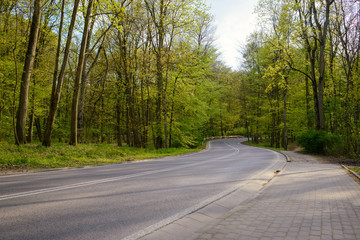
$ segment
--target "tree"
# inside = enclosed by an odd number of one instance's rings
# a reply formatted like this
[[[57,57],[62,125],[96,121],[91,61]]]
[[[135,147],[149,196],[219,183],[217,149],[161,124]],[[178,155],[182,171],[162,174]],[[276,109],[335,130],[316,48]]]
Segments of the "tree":
[[[59,29],[58,44],[56,54],[55,64],[54,69],[53,82],[51,96],[49,113],[47,118],[46,127],[44,135],[43,144],[45,146],[51,146],[51,141],[52,133],[54,126],[56,112],[59,104],[61,93],[65,75],[65,72],[69,56],[73,32],[76,20],[76,17],[80,1],[81,0],[75,0],[72,15],[71,22],[69,28],[66,45],[65,47],[62,65],[58,75],[58,66],[60,55],[61,47],[62,33],[64,17],[64,13],[65,1],[63,0],[62,3],[61,19]]]
[[[76,73],[73,94],[72,106],[71,117],[71,128],[70,139],[69,144],[72,145],[76,146],[77,144],[77,137],[78,117],[78,107],[79,99],[80,83],[82,75],[82,73],[84,70],[84,65],[86,45],[88,43],[87,38],[88,38],[90,19],[92,11],[94,0],[89,0],[87,9],[83,31],[81,46],[78,63]]]
[[[356,136],[359,131],[359,114],[360,110],[359,105],[359,94],[357,94],[356,84],[355,81],[358,80],[354,76],[358,75],[359,65],[359,56],[360,52],[359,15],[360,11],[359,6],[359,2],[350,2],[342,0],[335,2],[335,11],[336,9],[335,21],[333,24],[334,31],[333,35],[338,39],[339,45],[339,56],[343,72],[346,78],[345,97],[345,115],[343,118],[346,137],[346,150],[350,153],[354,153],[359,151],[359,141]]]
[[[155,1],[130,0],[108,1],[83,1],[86,10],[92,5],[92,14],[84,13],[84,19],[77,19],[80,0],[69,1],[53,0],[42,12],[42,20],[29,90],[28,133],[29,141],[36,129],[43,145],[50,146],[53,138],[62,141],[71,137],[70,144],[76,144],[79,140],[89,142],[117,141],[120,147],[124,142],[129,146],[158,148],[174,146],[192,147],[203,141],[201,138],[211,133],[207,130],[212,120],[213,134],[229,132],[236,119],[229,113],[235,108],[228,93],[233,77],[230,70],[222,65],[215,65],[216,51],[212,45],[213,41],[211,17],[202,0],[188,1],[173,0]],[[0,38],[7,46],[0,45],[1,55],[9,57],[1,59],[0,74],[5,74],[7,81],[1,81],[0,95],[5,96],[0,102],[0,112],[6,119],[3,126],[7,128],[11,123],[8,117],[11,112],[10,101],[17,103],[18,94],[12,90],[17,88],[16,69],[21,67],[22,34],[30,32],[27,24],[29,4],[18,5],[11,1],[0,3],[1,15],[1,30],[5,34]],[[5,42],[7,31],[19,22],[15,53],[8,53],[5,49],[12,49],[12,44]],[[16,97],[5,102],[9,94]],[[23,15],[14,16],[20,8]],[[76,40],[82,36],[81,44]],[[82,137],[78,139],[79,129]],[[14,11],[9,10],[15,5]],[[42,128],[43,121],[46,125]]]
[[[34,0],[33,7],[34,8],[33,12],[32,21],[29,38],[27,52],[26,51],[25,63],[22,75],[21,82],[19,102],[16,125],[16,135],[15,139],[17,144],[22,144],[26,143],[26,132],[25,132],[28,109],[29,88],[31,76],[32,71],[34,63],[36,48],[38,40],[41,18],[41,0]]]
[[[305,47],[310,65],[310,75],[303,73],[311,80],[314,100],[315,120],[315,125],[316,129],[321,130],[325,129],[324,100],[325,73],[326,67],[325,56],[330,19],[330,10],[331,6],[334,2],[334,0],[326,0],[325,2],[309,1],[302,2],[298,0],[295,0],[296,5],[300,22],[301,32],[301,36],[304,42],[304,47]],[[316,68],[318,68],[318,75],[316,69]]]

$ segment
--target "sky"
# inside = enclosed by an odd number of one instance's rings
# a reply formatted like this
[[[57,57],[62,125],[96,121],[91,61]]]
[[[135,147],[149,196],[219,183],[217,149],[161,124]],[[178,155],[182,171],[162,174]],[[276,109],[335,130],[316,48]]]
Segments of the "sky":
[[[221,54],[220,59],[229,67],[236,71],[239,67],[239,58],[241,58],[239,51],[240,46],[246,44],[246,38],[255,30],[256,18],[254,11],[258,0],[206,0],[207,5],[211,6],[210,12],[215,16],[216,34],[216,46]]]

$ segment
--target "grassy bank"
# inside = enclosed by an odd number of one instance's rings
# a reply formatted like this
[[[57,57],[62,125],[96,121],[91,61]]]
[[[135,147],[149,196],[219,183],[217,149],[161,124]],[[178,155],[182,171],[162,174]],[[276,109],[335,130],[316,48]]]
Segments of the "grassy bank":
[[[251,146],[260,147],[271,149],[279,151],[281,151],[285,149],[281,147],[282,148],[271,147],[270,143],[268,142],[254,143],[250,141],[245,141],[247,142],[243,142],[243,144]]]
[[[359,175],[360,173],[360,168],[358,167],[353,167],[355,168],[350,168],[350,170],[352,170],[358,173]]]
[[[0,166],[2,171],[13,170],[22,170],[47,169],[84,166],[126,162],[127,161],[133,161],[188,153],[198,151],[197,149],[174,148],[154,150],[155,149],[143,149],[127,147],[119,147],[109,144],[80,144],[75,147],[64,143],[62,144],[53,144],[53,146],[48,148],[41,145],[24,145],[20,146],[4,143],[0,143]]]

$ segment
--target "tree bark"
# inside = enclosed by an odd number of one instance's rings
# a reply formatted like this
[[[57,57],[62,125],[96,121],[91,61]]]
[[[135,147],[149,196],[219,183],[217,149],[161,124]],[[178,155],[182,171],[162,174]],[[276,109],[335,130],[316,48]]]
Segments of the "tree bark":
[[[75,26],[77,12],[79,6],[80,0],[75,0],[73,10],[71,22],[69,28],[65,50],[62,65],[59,76],[58,76],[58,65],[60,53],[61,43],[61,34],[63,25],[64,13],[64,8],[65,0],[63,0],[62,7],[62,12],[60,25],[59,29],[59,33],[57,50],[55,62],[55,68],[54,72],[51,99],[49,113],[46,125],[43,142],[43,146],[51,146],[51,138],[54,125],[55,119],[56,114],[60,100],[61,92],[64,80],[66,68],[69,56],[74,26]]]
[[[315,118],[315,126],[317,130],[321,130],[325,129],[324,100],[325,72],[326,66],[325,55],[327,36],[330,20],[330,8],[334,1],[335,0],[326,0],[325,7],[325,17],[324,24],[320,23],[315,1],[311,1],[308,7],[308,12],[304,13],[300,8],[298,10],[302,31],[304,41],[310,63],[310,71],[313,91]],[[296,4],[300,4],[300,0],[295,0]],[[310,42],[310,38],[314,42],[312,46]],[[316,75],[316,68],[318,71],[318,78]],[[308,30],[309,28],[311,32],[309,37]]]
[[[0,107],[0,142],[2,139],[2,115],[4,107]]]
[[[87,11],[85,19],[83,34],[82,39],[80,52],[78,64],[76,74],[74,87],[72,104],[71,119],[71,128],[70,139],[69,144],[75,146],[77,145],[77,134],[78,114],[79,92],[80,88],[80,84],[82,73],[84,67],[85,53],[87,42],[88,34],[89,30],[90,16],[92,12],[93,3],[94,1],[93,0],[89,0],[88,5]]]
[[[151,15],[151,17],[156,29],[156,43],[154,47],[154,51],[156,56],[156,83],[157,89],[155,105],[155,116],[154,137],[155,135],[154,143],[154,147],[157,149],[164,147],[163,136],[163,123],[162,121],[164,97],[164,79],[163,72],[164,68],[163,63],[163,58],[165,35],[165,25],[164,20],[166,16],[167,12],[167,6],[165,6],[164,0],[160,0],[159,7],[158,12],[159,10],[158,16],[156,16],[155,3],[149,3],[149,1],[145,1],[146,6]]]
[[[29,122],[28,132],[27,141],[28,143],[32,143],[33,137],[33,131],[35,110],[35,106],[32,106],[32,107],[30,115]]]
[[[25,63],[22,75],[20,91],[19,103],[17,116],[16,129],[17,138],[16,141],[17,144],[26,144],[26,131],[25,133],[27,114],[28,106],[29,88],[32,71],[34,63],[35,56],[40,26],[41,16],[41,0],[34,0],[34,9],[29,39],[27,51],[25,59]]]
[[[282,147],[286,150],[287,150],[288,142],[288,138],[287,133],[288,135],[287,122],[287,87],[284,91],[283,102],[283,123],[284,127],[283,130]]]
[[[87,82],[87,78],[89,73],[85,71],[89,52],[91,39],[93,30],[95,23],[94,19],[91,23],[91,26],[88,35],[85,53],[83,70],[81,80],[80,94],[78,120],[78,133],[80,141],[82,141],[83,136],[85,128],[85,98]],[[97,55],[97,57],[101,50],[101,47],[100,47]],[[96,60],[97,59],[93,60],[96,61]]]
[[[325,129],[325,125],[324,104],[324,96],[325,74],[325,67],[326,69],[325,54],[326,48],[327,36],[330,20],[330,6],[333,4],[334,0],[326,0],[325,19],[323,26],[319,23],[317,18],[318,18],[315,5],[314,1],[313,4],[313,9],[316,26],[317,26],[319,34],[319,69],[318,88],[319,114],[319,129]]]
[[[38,118],[35,118],[35,124],[37,132],[37,135],[40,142],[42,141],[42,132],[40,118],[36,117]]]
[[[122,137],[121,120],[121,104],[120,99],[117,99],[116,108],[116,118],[117,122],[116,127],[116,134],[117,144],[120,148],[122,146],[122,142],[121,135]]]

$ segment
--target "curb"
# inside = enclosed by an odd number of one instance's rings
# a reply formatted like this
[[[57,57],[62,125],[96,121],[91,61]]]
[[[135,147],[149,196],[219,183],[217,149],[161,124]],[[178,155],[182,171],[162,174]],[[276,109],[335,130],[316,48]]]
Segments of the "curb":
[[[341,165],[341,166],[351,173],[360,180],[360,175],[356,172],[350,169],[344,165]]]
[[[277,150],[272,150],[276,152],[277,152],[281,154],[286,158],[286,162],[291,162],[291,160],[288,156],[288,155],[282,152]],[[269,149],[271,150],[273,149]]]

